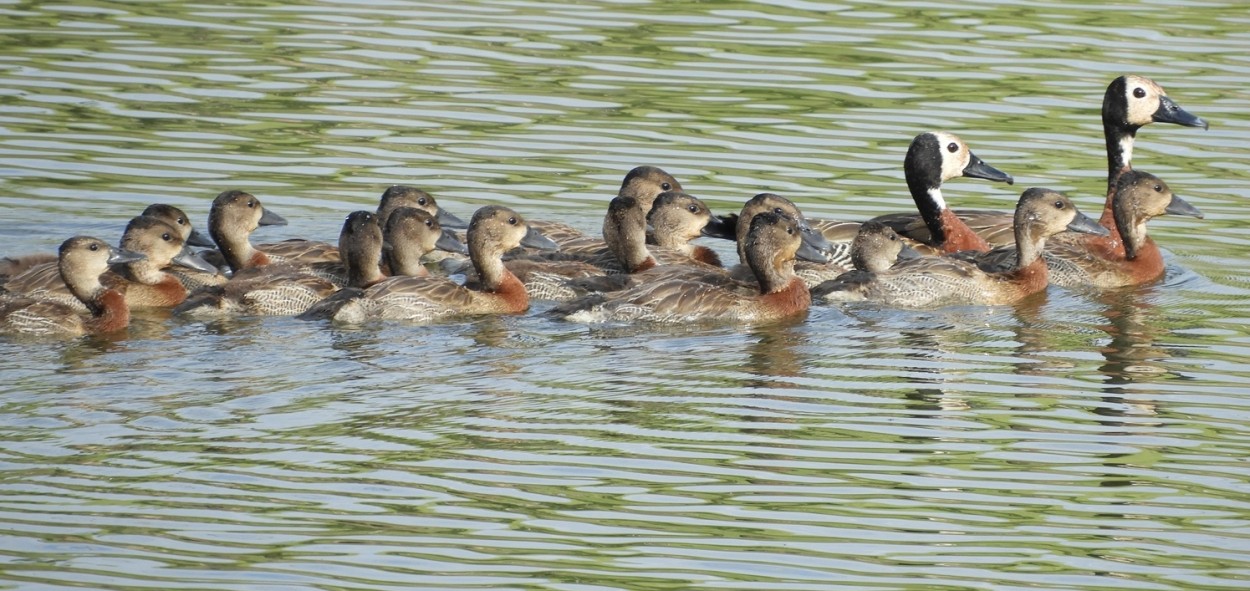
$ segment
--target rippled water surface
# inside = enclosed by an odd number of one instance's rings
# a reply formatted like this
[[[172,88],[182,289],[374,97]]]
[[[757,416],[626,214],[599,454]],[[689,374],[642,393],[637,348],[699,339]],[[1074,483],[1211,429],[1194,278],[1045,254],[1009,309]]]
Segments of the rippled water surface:
[[[55,343],[0,340],[0,587],[16,589],[372,590],[383,589],[994,589],[1250,589],[1250,373],[1247,369],[1250,265],[1250,7],[1235,1],[1085,3],[1069,2],[650,2],[0,2],[0,255],[48,250],[78,232],[115,240],[127,220],[152,201],[183,206],[203,228],[210,199],[224,188],[248,189],[292,223],[256,236],[334,238],[345,212],[371,208],[388,184],[419,184],[464,218],[486,202],[593,230],[626,170],[643,163],[662,166],[721,212],[766,189],[795,199],[811,217],[859,218],[911,208],[900,165],[910,138],[930,128],[958,132],[983,159],[1017,178],[1015,188],[967,179],[948,183],[947,198],[964,206],[1010,208],[1023,186],[1067,190],[1088,213],[1100,210],[1106,168],[1098,109],[1105,85],[1122,72],[1152,76],[1211,130],[1152,125],[1139,133],[1134,166],[1160,175],[1208,217],[1156,220],[1150,231],[1170,253],[1167,280],[1141,289],[1097,295],[1052,290],[1022,306],[904,313],[867,306],[817,307],[803,320],[774,326],[589,327],[526,316],[434,325],[346,329],[285,318],[192,323],[143,313],[124,337]]]

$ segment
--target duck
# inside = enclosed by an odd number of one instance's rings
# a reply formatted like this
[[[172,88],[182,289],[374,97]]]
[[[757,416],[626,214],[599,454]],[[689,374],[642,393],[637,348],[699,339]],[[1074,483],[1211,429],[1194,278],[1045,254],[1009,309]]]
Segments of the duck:
[[[669,173],[656,166],[642,165],[631,169],[625,176],[615,197],[635,198],[644,217],[649,212],[656,199],[664,192],[684,191],[680,182]],[[565,223],[539,220],[529,222],[532,227],[559,245],[562,252],[584,252],[596,250],[604,246],[603,241],[590,236]]]
[[[835,261],[836,248],[831,244],[824,234],[811,226],[796,204],[784,197],[773,193],[760,193],[747,200],[738,214],[721,217],[734,230],[727,235],[736,240],[739,263],[730,270],[733,277],[742,281],[754,281],[754,273],[747,263],[746,240],[752,219],[760,213],[769,212],[789,216],[796,221],[802,233],[804,246],[799,252],[795,267],[797,275],[805,280],[809,288],[825,280],[831,279],[846,271],[847,267]]]
[[[112,247],[100,239],[86,236],[75,236],[63,242],[58,251],[58,269],[72,292],[90,311],[90,316],[83,316],[72,308],[61,303],[29,297],[9,295],[0,296],[0,333],[16,335],[71,337],[94,333],[108,333],[122,330],[130,324],[130,312],[122,293],[104,286],[100,281],[100,275],[109,269],[109,265],[131,263],[141,260],[144,255]]]
[[[1165,181],[1145,171],[1129,170],[1119,175],[1114,193],[1115,234],[1099,235],[1065,233],[1055,236],[1047,245],[1044,255],[1052,283],[1069,288],[1080,287],[1104,289],[1138,285],[1154,281],[1163,276],[1165,268],[1160,248],[1147,235],[1146,222],[1160,215],[1181,215],[1203,218],[1203,213],[1173,192]]]
[[[472,217],[467,232],[468,248],[478,279],[461,285],[448,278],[434,277],[392,276],[366,288],[348,288],[318,303],[299,317],[310,320],[330,320],[340,323],[356,324],[374,320],[398,320],[415,323],[434,322],[456,316],[494,314],[519,314],[529,309],[529,298],[524,285],[503,263],[502,254],[520,246],[553,250],[557,245],[528,226],[524,218],[517,212],[505,206],[490,205],[478,209]]]
[[[214,247],[213,243],[192,227],[188,216],[180,209],[175,206],[160,203],[147,206],[140,215],[156,218],[169,224],[178,230],[183,242],[189,246],[202,247]],[[57,253],[48,252],[0,258],[0,286],[4,285],[9,279],[17,276],[37,266],[47,265],[50,270],[49,276],[59,279],[56,275]],[[66,302],[72,305],[81,305],[77,300],[66,293]]]
[[[293,262],[282,262],[240,269],[226,283],[199,289],[173,310],[174,314],[192,318],[212,318],[234,315],[273,316],[296,316],[308,310],[311,306],[338,291],[340,287],[323,272],[316,272],[305,265]],[[374,212],[357,210],[346,217],[339,238],[343,269],[337,273],[346,277],[346,283],[353,287],[366,287],[384,279],[380,267],[383,237]]]
[[[210,208],[208,224],[210,236],[217,246],[217,252],[208,251],[201,253],[203,258],[218,267],[224,267],[227,272],[234,273],[249,268],[268,265],[276,259],[265,252],[257,249],[250,241],[250,236],[258,227],[287,225],[287,221],[281,216],[263,206],[258,198],[242,190],[225,190],[215,197]],[[177,275],[189,289],[223,284],[229,278],[224,274],[184,274]]]
[[[123,234],[120,245],[123,250],[144,255],[141,259],[115,266],[99,277],[102,284],[123,294],[128,308],[170,308],[180,303],[187,297],[188,291],[177,278],[165,271],[166,266],[175,265],[201,272],[215,272],[215,268],[197,255],[184,244],[181,231],[159,218],[144,215],[133,218],[128,224]],[[11,278],[3,288],[9,292],[58,302],[82,312],[88,311],[87,307],[73,292],[63,278],[59,263],[45,263]]]
[[[807,285],[794,272],[795,257],[803,242],[803,233],[794,218],[769,212],[754,215],[746,240],[747,261],[756,274],[755,293],[745,293],[737,285],[717,284],[680,277],[644,283],[618,292],[593,294],[553,308],[548,315],[571,321],[588,323],[641,321],[663,323],[681,323],[711,321],[752,323],[769,321],[804,314],[812,302]]]
[[[1099,223],[1110,231],[1118,255],[1122,249],[1115,225],[1114,192],[1118,177],[1130,170],[1136,134],[1142,127],[1155,123],[1168,123],[1188,127],[1210,128],[1207,121],[1185,110],[1169,97],[1159,84],[1147,77],[1136,75],[1122,75],[1111,81],[1104,94],[1101,111],[1108,166],[1106,199]],[[1010,245],[1013,238],[1013,213],[989,210],[961,210],[955,212],[970,228],[993,246]],[[905,224],[893,219],[891,224],[901,235],[925,243],[932,243],[927,228],[913,223]]]
[[[609,241],[598,247],[557,252],[545,257],[541,256],[507,259],[504,264],[523,282],[532,299],[555,301],[568,301],[592,292],[618,290],[640,281],[651,280],[661,276],[649,271],[685,266],[714,271],[723,271],[719,254],[705,246],[690,243],[697,237],[724,234],[723,221],[715,216],[701,199],[680,191],[670,191],[658,195],[643,222],[639,220],[644,205],[634,198],[617,196],[610,204],[604,231]],[[651,230],[653,246],[647,246],[647,228]]]
[[[444,229],[436,216],[425,210],[412,207],[397,207],[387,213],[387,220],[383,229],[383,253],[387,275],[429,276],[429,271],[423,263],[423,257],[430,252],[437,250],[460,255],[468,255],[468,249],[450,230]]]
[[[384,229],[389,221],[392,212],[402,207],[413,208],[426,212],[435,218],[440,226],[444,228],[455,229],[467,228],[467,223],[457,216],[439,206],[433,196],[421,189],[407,185],[394,185],[389,187],[382,193],[376,212],[376,220]]]
[[[919,213],[901,213],[878,216],[872,220],[892,226],[900,235],[907,235],[912,246],[924,253],[932,255],[970,250],[981,252],[990,250],[991,246],[971,229],[946,203],[941,188],[945,181],[961,176],[1014,184],[1013,177],[991,166],[975,155],[959,136],[946,131],[928,131],[913,137],[904,159],[905,180]],[[817,219],[811,224],[838,246],[833,262],[844,271],[851,268],[850,254],[852,241],[858,229],[858,223]]]
[[[1106,235],[1107,230],[1079,211],[1066,195],[1050,189],[1035,187],[1023,192],[1017,204],[1015,218],[1016,246],[999,248],[985,253],[968,252],[942,257],[922,257],[870,274],[848,274],[814,289],[827,301],[849,301],[864,300],[901,308],[929,308],[957,305],[996,305],[1013,303],[1044,290],[1048,284],[1047,266],[1041,255],[1047,238],[1065,230]]]
[[[167,223],[176,229],[187,246],[201,248],[214,248],[215,244],[212,240],[206,237],[192,226],[190,219],[185,212],[176,206],[160,203],[148,205],[139,215],[153,217]]]
[[[883,272],[897,265],[922,256],[891,228],[883,223],[869,220],[861,224],[852,243],[851,252],[851,260],[853,268],[835,278],[841,281],[826,281],[811,288],[813,299],[823,298],[827,293],[827,289],[840,283],[869,281],[877,273]]]

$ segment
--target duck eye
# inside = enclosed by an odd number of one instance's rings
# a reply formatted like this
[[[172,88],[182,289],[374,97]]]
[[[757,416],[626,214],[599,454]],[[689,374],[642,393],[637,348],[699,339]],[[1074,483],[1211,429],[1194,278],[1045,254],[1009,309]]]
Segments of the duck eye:
[[[423,197],[422,197],[418,199],[418,204],[423,206],[427,204],[427,200]]]
[[[185,225],[186,223],[185,219],[181,217],[177,218],[176,223],[179,225]]]
[[[897,240],[897,236],[895,235],[889,235],[888,238],[891,241],[895,241]]]
[[[1156,192],[1161,192],[1162,190],[1162,186],[1158,184],[1155,184],[1153,188]]]
[[[255,206],[255,201],[253,201],[249,200],[247,203],[247,207],[252,208],[256,207]]]
[[[1133,96],[1139,99],[1144,98],[1147,94],[1144,88],[1138,87],[1133,90]]]
[[[1064,202],[1060,200],[1058,200],[1054,202],[1054,206],[1055,208],[1060,210],[1064,209]]]
[[[517,221],[516,217],[511,217],[506,221],[511,225],[516,225]]]
[[[671,189],[671,184],[667,182],[664,182],[660,184],[663,191],[670,191]]]
[[[777,214],[778,215],[783,215],[783,213],[782,208],[778,207],[773,209],[773,213]]]
[[[687,207],[687,209],[692,213],[698,213],[698,207],[692,204]]]
[[[958,151],[959,147],[957,143],[953,142],[952,142],[948,144],[947,148],[948,152],[954,153]]]
[[[163,233],[162,236],[162,240],[167,242],[171,240],[172,239],[169,233]]]
[[[99,245],[95,244],[91,244],[88,248],[92,251],[98,251],[99,249]]]
[[[431,218],[430,220],[427,220],[423,223],[428,227],[433,227],[433,221]]]

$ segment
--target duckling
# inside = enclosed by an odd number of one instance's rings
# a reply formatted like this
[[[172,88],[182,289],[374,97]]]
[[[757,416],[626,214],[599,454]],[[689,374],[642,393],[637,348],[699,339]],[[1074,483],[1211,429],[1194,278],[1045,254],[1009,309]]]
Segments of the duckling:
[[[221,285],[207,287],[193,293],[185,302],[174,309],[175,314],[198,318],[209,318],[227,315],[295,316],[305,312],[314,304],[339,290],[339,286],[325,276],[314,272],[306,266],[289,263],[280,263],[238,270],[229,281]],[[341,271],[351,286],[364,287],[382,280],[380,265],[382,245],[382,231],[373,212],[357,211],[349,215],[344,223],[339,239],[345,270]]]
[[[63,242],[58,251],[58,267],[64,281],[72,292],[91,312],[90,317],[85,318],[71,308],[60,303],[25,297],[7,295],[0,298],[0,333],[44,336],[77,336],[89,333],[104,333],[117,331],[129,326],[130,314],[122,294],[101,284],[99,277],[111,265],[139,261],[143,255],[111,247],[100,239],[78,235]]]
[[[1169,186],[1155,175],[1141,171],[1129,170],[1119,175],[1114,196],[1115,230],[1107,236],[1067,233],[1057,235],[1048,242],[1044,255],[1049,269],[1051,283],[1067,287],[1111,288],[1142,284],[1160,278],[1164,272],[1164,262],[1159,248],[1147,235],[1146,224],[1150,219],[1165,214],[1203,217],[1203,213],[1172,192]]]
[[[984,252],[990,250],[990,245],[967,226],[963,219],[948,207],[940,187],[946,181],[960,176],[1014,184],[1014,178],[987,164],[973,153],[962,139],[950,132],[932,131],[917,135],[912,141],[904,159],[905,180],[919,213],[901,213],[878,216],[872,220],[890,225],[898,233],[918,242],[914,246],[929,254],[951,253],[968,250]],[[815,222],[815,227],[822,230],[829,239],[841,244],[839,256],[834,259],[849,268],[850,241],[858,228],[856,224],[845,222]]]
[[[528,309],[529,299],[524,286],[503,264],[502,253],[520,246],[554,249],[556,244],[528,227],[524,219],[512,209],[501,206],[487,206],[475,211],[468,229],[468,248],[479,280],[461,285],[444,278],[400,276],[390,277],[365,289],[347,289],[317,304],[301,317],[307,319],[330,319],[344,323],[360,323],[372,320],[402,320],[412,322],[431,322],[459,315],[500,314],[516,314]]]
[[[128,308],[168,308],[182,302],[187,297],[187,291],[178,279],[164,270],[167,266],[176,265],[203,272],[215,272],[216,269],[192,252],[182,241],[181,232],[160,219],[148,216],[140,216],[132,219],[125,229],[120,245],[123,250],[144,255],[144,257],[124,265],[119,265],[99,276],[102,284],[123,294]],[[62,277],[58,263],[47,263],[31,269],[11,279],[4,287],[7,292],[58,302],[82,312],[87,312],[87,306],[77,298]]]
[[[383,246],[384,258],[390,275],[429,276],[429,271],[422,262],[422,258],[429,252],[436,250],[457,254],[467,254],[469,249],[449,230],[443,229],[437,218],[425,210],[409,207],[400,207],[390,210],[383,232],[384,240]]]
[[[151,204],[139,215],[154,217],[169,224],[178,230],[183,242],[189,246],[204,247],[212,247],[214,244],[192,227],[188,217],[182,210],[174,206],[165,204]],[[37,266],[47,265],[50,270],[48,275],[60,282],[56,269],[58,257],[56,253],[50,252],[0,258],[0,286],[4,285],[8,280]],[[77,307],[81,303],[66,292],[66,302]]]
[[[1017,248],[1005,247],[986,253],[964,252],[957,257],[923,257],[875,273],[846,275],[816,288],[829,301],[867,300],[898,307],[919,308],[974,304],[991,305],[1012,303],[1045,289],[1047,284],[1046,264],[1041,255],[1047,237],[1066,230],[1105,235],[1106,230],[1078,211],[1067,196],[1049,189],[1031,188],[1023,193],[1015,209]]]
[[[871,281],[875,274],[886,271],[896,265],[922,256],[891,228],[879,222],[869,221],[861,224],[852,245],[851,254],[852,264],[854,268],[837,277],[841,281],[827,281],[810,288],[814,299],[823,298],[833,286],[848,283],[860,283]]]
[[[1142,76],[1126,75],[1115,78],[1107,87],[1102,104],[1102,118],[1108,165],[1106,201],[1099,223],[1110,231],[1113,238],[1117,239],[1116,254],[1123,254],[1115,231],[1114,194],[1118,177],[1130,169],[1136,132],[1142,127],[1154,123],[1170,123],[1188,127],[1209,128],[1208,122],[1188,112],[1167,96],[1163,88],[1151,79]],[[1013,238],[1013,215],[1008,212],[984,210],[956,210],[956,214],[974,231],[992,245],[1008,245]],[[924,227],[891,225],[902,234],[910,238],[927,243],[931,241]]]
[[[392,212],[401,207],[408,207],[423,211],[433,216],[441,227],[452,229],[459,229],[466,228],[467,224],[463,220],[439,206],[433,196],[418,188],[406,185],[393,185],[385,190],[380,199],[376,214],[376,218],[379,224],[385,228],[390,218]]]
[[[550,315],[578,322],[612,322],[641,321],[675,323],[701,321],[761,322],[804,313],[810,305],[810,294],[803,280],[794,274],[795,255],[803,243],[802,233],[796,221],[786,216],[765,212],[753,217],[747,239],[747,261],[756,274],[758,292],[744,295],[739,289],[686,279],[672,279],[642,284],[623,291],[607,294],[595,294],[554,308]]]

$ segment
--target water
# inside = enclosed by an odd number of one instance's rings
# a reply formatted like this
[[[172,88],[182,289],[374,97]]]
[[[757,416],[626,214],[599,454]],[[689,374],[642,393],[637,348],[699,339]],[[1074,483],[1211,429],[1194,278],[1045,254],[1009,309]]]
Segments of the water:
[[[183,206],[203,229],[209,199],[224,188],[249,189],[292,223],[256,236],[333,238],[347,211],[372,208],[387,184],[417,183],[462,217],[486,202],[593,230],[624,172],[638,164],[661,165],[721,212],[766,189],[794,198],[811,217],[857,218],[912,208],[899,168],[909,138],[931,128],[958,132],[985,161],[1017,177],[1015,188],[965,179],[948,184],[947,199],[965,206],[1010,208],[1023,186],[1067,190],[1089,214],[1100,210],[1105,171],[1098,107],[1105,84],[1121,72],[1152,76],[1184,107],[1212,122],[1210,131],[1155,124],[1139,133],[1134,165],[1159,175],[1208,217],[1156,220],[1150,231],[1170,253],[1166,280],[1140,289],[1094,296],[1051,289],[1045,298],[1017,307],[901,312],[861,306],[815,308],[804,320],[763,327],[588,327],[523,316],[438,325],[345,329],[287,319],[186,322],[143,313],[125,337],[52,343],[0,341],[0,579],[5,588],[349,590],[406,589],[1081,589],[1242,589],[1250,586],[1250,372],[1246,372],[1250,173],[1249,12],[1240,2],[1061,3],[663,2],[516,3],[0,3],[0,254],[48,250],[75,232],[114,237],[149,202]]]

